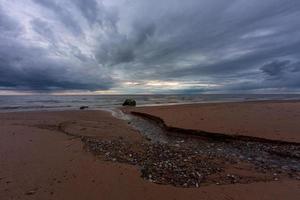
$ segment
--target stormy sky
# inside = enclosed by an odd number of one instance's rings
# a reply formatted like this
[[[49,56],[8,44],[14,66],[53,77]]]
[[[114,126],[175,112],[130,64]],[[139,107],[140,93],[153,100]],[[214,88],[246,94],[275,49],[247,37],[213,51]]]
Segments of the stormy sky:
[[[80,92],[113,94],[118,93],[300,93],[300,0],[146,0],[0,0],[0,94],[15,92],[43,92],[48,93],[63,92]]]

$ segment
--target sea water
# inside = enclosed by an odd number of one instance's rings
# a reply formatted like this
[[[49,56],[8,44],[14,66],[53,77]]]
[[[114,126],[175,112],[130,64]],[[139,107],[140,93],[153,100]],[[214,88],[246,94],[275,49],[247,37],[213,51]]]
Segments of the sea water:
[[[131,98],[137,100],[137,106],[146,106],[165,105],[182,104],[199,103],[222,102],[237,102],[250,101],[273,100],[300,100],[300,94],[213,94],[185,95],[179,94],[181,95],[88,95],[38,95],[16,96],[0,96],[0,112],[32,111],[51,110],[77,110],[81,106],[89,106],[89,109],[106,109],[116,108],[122,105],[123,101],[127,98]]]

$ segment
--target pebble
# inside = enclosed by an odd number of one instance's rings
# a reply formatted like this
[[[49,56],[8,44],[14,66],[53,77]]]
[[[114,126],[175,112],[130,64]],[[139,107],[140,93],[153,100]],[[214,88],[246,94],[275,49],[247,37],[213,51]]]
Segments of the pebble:
[[[120,161],[131,164],[140,166],[143,178],[156,183],[187,187],[199,187],[199,183],[212,182],[216,184],[235,184],[248,178],[230,174],[223,174],[225,165],[234,165],[238,163],[243,163],[243,160],[246,160],[248,164],[253,165],[253,169],[260,173],[272,174],[276,177],[279,172],[281,176],[289,173],[294,174],[300,173],[300,167],[297,163],[300,158],[285,156],[278,158],[278,152],[283,152],[283,155],[295,154],[296,151],[300,151],[300,146],[283,145],[276,148],[276,153],[269,152],[272,148],[272,144],[265,144],[254,142],[224,142],[212,143],[205,141],[196,145],[189,143],[189,141],[181,140],[168,144],[162,143],[144,142],[137,145],[139,150],[132,149],[132,144],[125,143],[125,140],[118,140],[104,141],[85,137],[83,140],[90,150],[100,155],[105,155],[108,161]],[[208,179],[212,175],[217,173],[222,174],[216,178]],[[297,175],[289,176],[297,180]],[[277,177],[272,180],[279,180]]]
[[[31,190],[25,193],[27,195],[33,195],[38,191],[34,190]]]

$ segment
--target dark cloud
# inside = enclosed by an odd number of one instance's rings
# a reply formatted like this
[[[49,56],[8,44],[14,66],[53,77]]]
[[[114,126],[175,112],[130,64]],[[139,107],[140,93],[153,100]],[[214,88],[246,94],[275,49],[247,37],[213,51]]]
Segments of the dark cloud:
[[[81,12],[84,17],[92,24],[97,23],[97,22],[101,24],[102,24],[102,21],[100,17],[97,17],[103,15],[102,4],[100,7],[96,0],[74,0],[73,2],[75,3],[77,7]]]
[[[279,61],[276,60],[276,61],[271,62],[264,65],[260,68],[264,73],[270,76],[279,76],[283,75],[283,73],[285,69],[290,63],[290,61],[289,60]]]
[[[96,71],[92,72],[80,67],[76,68],[76,63],[57,61],[47,58],[47,52],[41,52],[40,49],[27,48],[16,43],[14,46],[5,48],[5,52],[0,50],[0,86],[13,89],[34,90],[63,90],[67,89],[98,90],[107,90],[113,86],[113,82],[111,78],[107,76],[105,77]]]
[[[62,23],[76,35],[81,34],[82,32],[82,30],[78,22],[77,20],[76,22],[76,16],[73,16],[69,9],[69,4],[65,2],[60,1],[46,0],[34,0],[36,3],[42,6],[47,10],[50,11],[56,16],[55,19],[56,20],[60,21]],[[61,2],[63,3],[58,3]]]
[[[31,21],[31,25],[34,31],[42,36],[42,37],[47,39],[50,43],[54,43],[56,40],[55,33],[53,32],[51,27],[47,22],[37,18]]]
[[[5,12],[4,8],[0,5],[0,34],[1,32],[0,39],[4,40],[2,39],[6,37],[9,35],[10,37],[14,37],[18,35],[22,30],[21,26],[18,23],[18,22],[13,19],[5,14]]]
[[[218,85],[218,87],[206,88],[197,87],[171,89],[182,93],[238,91],[251,92],[267,90],[277,91],[300,91],[300,71],[299,67],[300,47],[300,1],[294,0],[254,0],[250,1],[242,0],[189,0],[185,1],[175,0],[154,1],[137,0],[28,0],[28,4],[16,3],[15,4],[0,0],[0,87],[21,88],[28,88],[34,90],[63,89],[104,90],[114,89],[127,90],[126,86],[121,86],[126,80],[144,82],[153,80],[182,82],[187,81],[206,82]],[[168,88],[161,88],[161,91],[167,92]]]
[[[21,39],[25,35],[22,35],[22,24],[20,24],[13,18],[2,13],[0,19],[6,23],[1,23],[0,27],[4,27],[6,29],[0,29],[0,88],[23,90],[64,90],[68,89],[95,90],[106,90],[110,88],[114,85],[112,78],[96,67],[97,63],[92,64],[92,61],[87,61],[77,47],[73,46],[70,52],[74,57],[78,57],[81,61],[79,64],[77,60],[70,58],[61,57],[51,50],[52,47],[48,48],[42,47],[33,43],[28,42]],[[34,31],[55,45],[56,36],[47,22],[37,19],[30,21]]]

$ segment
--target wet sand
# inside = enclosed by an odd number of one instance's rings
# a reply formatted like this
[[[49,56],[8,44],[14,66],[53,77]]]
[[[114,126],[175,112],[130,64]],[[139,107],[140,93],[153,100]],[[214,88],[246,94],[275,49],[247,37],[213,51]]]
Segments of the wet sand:
[[[139,143],[145,140],[140,133],[130,128],[126,122],[113,118],[109,113],[97,111],[65,111],[61,112],[38,112],[16,113],[0,113],[0,199],[128,199],[298,199],[300,192],[300,181],[285,179],[277,181],[259,182],[248,184],[213,185],[197,188],[184,188],[155,184],[141,178],[140,170],[135,166],[118,162],[106,161],[88,151],[81,140],[81,137],[91,137],[101,141],[117,140],[121,139],[129,143]]]
[[[238,135],[262,138],[273,140],[292,142],[300,143],[300,101],[269,101],[265,102],[254,102],[232,103],[221,103],[199,104],[165,106],[163,106],[130,108],[124,110],[138,112],[147,114],[161,118],[167,126],[185,129],[189,129],[217,133],[223,133],[229,135]]]

